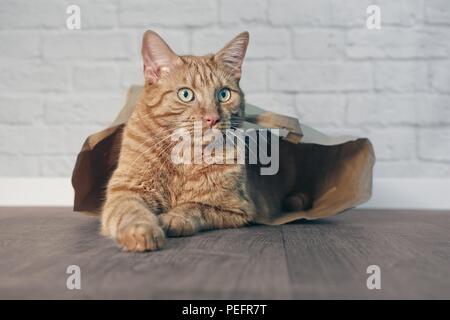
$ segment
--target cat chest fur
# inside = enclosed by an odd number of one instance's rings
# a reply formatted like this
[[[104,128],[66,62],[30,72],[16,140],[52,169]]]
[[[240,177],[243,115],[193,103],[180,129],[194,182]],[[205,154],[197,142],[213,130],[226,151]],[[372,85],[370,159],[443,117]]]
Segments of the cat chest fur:
[[[183,203],[194,202],[217,206],[226,206],[233,205],[236,200],[243,201],[242,195],[245,191],[245,167],[241,165],[234,164],[230,165],[213,165],[209,166],[189,165],[183,165],[178,172],[168,179],[168,184],[164,187],[167,189],[168,201],[171,208]]]

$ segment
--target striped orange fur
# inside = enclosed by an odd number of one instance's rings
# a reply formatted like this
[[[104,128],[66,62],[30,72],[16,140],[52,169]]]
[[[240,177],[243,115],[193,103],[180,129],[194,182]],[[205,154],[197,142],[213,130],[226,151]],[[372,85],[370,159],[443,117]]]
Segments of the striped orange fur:
[[[165,236],[188,236],[202,230],[218,228],[231,228],[243,226],[251,222],[255,214],[254,205],[247,193],[245,179],[245,164],[173,164],[170,158],[170,152],[173,146],[171,135],[177,128],[184,128],[191,131],[194,121],[201,121],[207,129],[216,120],[214,128],[224,129],[239,126],[244,115],[244,96],[239,86],[242,63],[249,39],[248,32],[241,33],[217,53],[203,56],[177,56],[155,32],[147,31],[143,38],[142,52],[144,63],[145,88],[134,111],[124,129],[118,165],[108,184],[101,219],[101,233],[116,240],[119,246],[128,251],[158,250],[164,246]],[[190,88],[196,97],[193,101],[184,102],[176,95],[180,88]],[[222,88],[228,88],[231,95],[228,101],[221,103],[217,98],[217,92]]]

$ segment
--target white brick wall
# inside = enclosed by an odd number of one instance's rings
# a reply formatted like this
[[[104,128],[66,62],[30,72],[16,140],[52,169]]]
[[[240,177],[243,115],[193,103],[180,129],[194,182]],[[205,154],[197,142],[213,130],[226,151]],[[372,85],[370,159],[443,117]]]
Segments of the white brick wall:
[[[0,176],[67,176],[71,174],[76,154],[87,134],[102,128],[112,120],[124,102],[126,90],[130,85],[142,82],[139,49],[142,33],[147,29],[153,29],[160,33],[175,50],[182,54],[201,54],[216,50],[239,31],[248,30],[251,34],[251,41],[244,67],[242,85],[247,94],[247,101],[293,116],[329,134],[353,134],[372,138],[378,158],[375,175],[382,177],[450,177],[450,0],[223,0],[88,0],[1,0],[0,5]],[[382,30],[369,31],[365,28],[366,8],[370,3],[381,6]],[[69,3],[81,6],[82,30],[66,30],[66,8]]]

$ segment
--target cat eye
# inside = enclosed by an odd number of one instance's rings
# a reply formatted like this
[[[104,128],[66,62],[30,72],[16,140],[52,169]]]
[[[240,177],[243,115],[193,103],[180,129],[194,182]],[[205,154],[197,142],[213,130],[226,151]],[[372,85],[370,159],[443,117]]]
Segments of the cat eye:
[[[182,88],[178,90],[177,94],[179,99],[184,102],[190,102],[194,100],[194,94],[192,90],[188,88]]]
[[[218,97],[219,102],[225,102],[229,100],[231,96],[231,91],[227,88],[222,88],[218,93],[217,97]]]

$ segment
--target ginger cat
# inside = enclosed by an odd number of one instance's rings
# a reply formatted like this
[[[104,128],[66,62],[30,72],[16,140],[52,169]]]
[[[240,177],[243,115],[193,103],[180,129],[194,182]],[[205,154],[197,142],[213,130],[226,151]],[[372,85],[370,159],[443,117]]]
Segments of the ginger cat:
[[[255,206],[246,189],[246,167],[242,164],[175,164],[171,161],[170,152],[173,146],[171,135],[177,129],[183,128],[192,131],[194,122],[200,122],[205,129],[212,128],[223,130],[239,127],[244,117],[244,95],[239,86],[242,65],[250,36],[246,31],[238,35],[217,53],[203,56],[177,56],[158,34],[148,30],[143,37],[142,50],[145,84],[144,91],[124,129],[118,165],[107,186],[106,197],[101,216],[101,233],[115,240],[122,249],[129,251],[157,250],[163,247],[166,236],[187,236],[203,230],[240,227],[251,223],[255,216]]]

